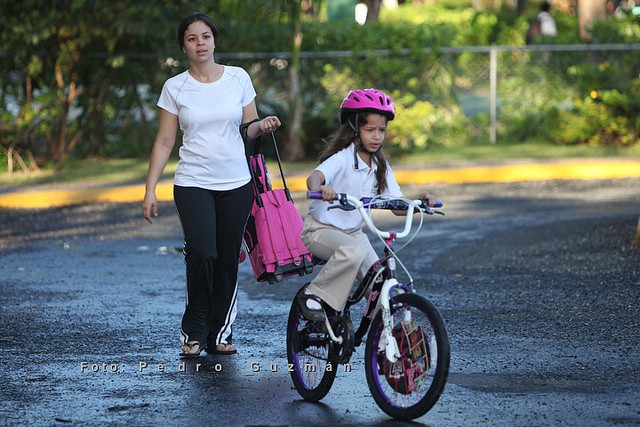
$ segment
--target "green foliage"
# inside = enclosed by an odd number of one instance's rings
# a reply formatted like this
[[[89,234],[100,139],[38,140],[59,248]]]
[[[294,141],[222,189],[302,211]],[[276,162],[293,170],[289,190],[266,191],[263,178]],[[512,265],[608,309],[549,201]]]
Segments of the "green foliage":
[[[638,144],[640,136],[640,111],[636,105],[632,115],[626,116],[621,114],[636,100],[631,103],[617,91],[605,91],[600,94],[595,92],[590,96],[576,103],[573,109],[564,111],[559,109],[551,128],[551,135],[557,141],[564,144],[584,144],[596,146],[608,146],[625,147]]]
[[[469,141],[470,137],[470,130],[469,121],[456,105],[450,108],[437,107],[427,101],[417,101],[405,106],[401,103],[405,100],[400,96],[397,106],[397,118],[389,124],[391,139],[391,153],[402,154],[421,151],[434,146],[447,147],[453,147],[461,145]]]
[[[640,43],[640,27],[638,17],[630,14],[613,15],[604,21],[597,21],[594,23],[593,42],[605,44],[610,43]]]
[[[638,131],[640,127],[640,102],[638,98],[640,94],[640,78],[616,86],[628,88],[623,91],[616,89],[603,89],[610,85],[615,85],[616,79],[605,78],[605,69],[612,70],[606,65],[584,64],[580,66],[569,67],[566,80],[555,76],[555,82],[547,76],[540,84],[545,90],[536,92],[532,86],[519,86],[515,79],[509,89],[515,96],[501,108],[501,120],[509,125],[504,131],[506,138],[522,140],[538,137],[564,144],[586,144],[596,146],[630,146],[638,143]],[[572,79],[572,85],[565,84]]]
[[[224,63],[243,66],[252,76],[258,92],[258,111],[286,117],[290,60],[276,53],[291,51],[290,23],[294,22],[286,13],[297,0],[207,0],[196,4],[182,0],[119,2],[108,0],[52,0],[44,8],[39,0],[6,1],[0,35],[0,143],[4,148],[12,144],[20,152],[31,152],[43,159],[60,159],[53,154],[81,158],[89,156],[147,156],[156,127],[155,103],[164,79],[184,69],[184,60],[174,41],[178,20],[197,9],[212,15],[222,30],[217,54],[248,52],[274,52],[273,58],[223,59]],[[390,127],[390,151],[401,154],[486,139],[487,114],[465,117],[460,104],[461,94],[474,89],[475,95],[486,98],[486,86],[472,79],[488,67],[488,55],[469,53],[442,55],[440,49],[447,46],[523,45],[529,16],[518,16],[507,9],[476,11],[469,2],[450,0],[417,5],[408,3],[394,10],[383,9],[379,21],[360,26],[355,23],[326,22],[314,17],[303,18],[303,52],[356,51],[362,55],[301,59],[301,84],[304,109],[302,137],[312,158],[337,124],[337,108],[349,89],[357,87],[377,87],[393,95],[399,114]],[[500,75],[499,131],[507,139],[550,138],[565,144],[578,143],[624,145],[636,144],[640,113],[640,59],[637,54],[617,55],[613,51],[588,55],[572,52],[553,53],[546,61],[539,52],[509,53],[500,58],[500,64],[514,64],[510,74]],[[640,26],[634,16],[621,15],[594,24],[595,43],[640,43]],[[577,17],[554,12],[559,34],[555,39],[539,39],[536,43],[579,44]],[[410,55],[399,54],[400,50],[409,49]]]
[[[4,117],[0,125],[4,130],[0,142],[5,145],[19,141],[15,149],[40,154],[57,161],[75,149],[76,154],[94,153],[107,136],[103,131],[106,123],[119,114],[131,115],[143,102],[134,89],[138,83],[158,85],[153,79],[158,76],[152,70],[158,67],[142,61],[142,55],[161,52],[168,39],[167,34],[156,29],[167,28],[173,11],[179,10],[184,2],[166,1],[162,4],[113,2],[109,0],[75,1],[53,0],[43,7],[41,2],[33,0],[7,3],[4,25],[0,30],[0,47],[6,55],[14,58],[14,63],[0,62],[0,88],[4,106],[16,106],[18,112]]]

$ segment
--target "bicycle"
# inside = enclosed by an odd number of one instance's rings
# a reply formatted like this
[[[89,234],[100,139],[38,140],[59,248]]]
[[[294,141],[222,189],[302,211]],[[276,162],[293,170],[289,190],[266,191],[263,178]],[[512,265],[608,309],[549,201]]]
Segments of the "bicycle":
[[[365,350],[365,372],[369,389],[377,405],[388,415],[395,419],[411,420],[426,414],[439,399],[447,380],[450,360],[450,346],[444,321],[435,307],[429,300],[415,293],[411,276],[391,247],[392,243],[411,234],[414,212],[419,211],[426,214],[445,214],[428,207],[427,202],[419,200],[368,198],[359,199],[343,193],[335,196],[339,203],[334,208],[359,211],[368,228],[385,243],[384,252],[363,278],[348,299],[345,310],[337,312],[324,304],[325,320],[321,322],[308,320],[303,316],[298,304],[298,294],[293,299],[287,323],[287,356],[294,387],[305,401],[320,401],[330,391],[337,373],[337,365],[348,363],[354,351],[367,335]],[[369,209],[408,210],[403,230],[399,232],[378,230],[371,217]],[[360,324],[355,331],[351,318],[351,308],[363,299],[367,301]],[[395,276],[398,263],[409,278],[407,283],[400,284]],[[308,192],[307,198],[322,199],[321,192]],[[423,223],[420,215],[420,225],[414,237]],[[439,200],[435,207],[443,206]],[[297,292],[304,292],[304,287]]]

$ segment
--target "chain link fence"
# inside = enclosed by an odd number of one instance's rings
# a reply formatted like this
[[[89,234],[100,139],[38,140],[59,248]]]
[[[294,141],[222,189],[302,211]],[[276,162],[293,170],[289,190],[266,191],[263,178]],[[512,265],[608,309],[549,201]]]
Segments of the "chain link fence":
[[[602,45],[558,45],[447,47],[439,49],[353,52],[305,52],[301,54],[300,70],[306,117],[312,122],[315,115],[330,114],[350,87],[362,86],[363,82],[392,91],[402,99],[408,92],[415,96],[410,102],[421,99],[430,102],[437,108],[444,107],[454,112],[458,108],[462,115],[458,117],[474,127],[476,135],[495,143],[501,134],[519,132],[523,138],[539,124],[539,118],[527,127],[526,122],[551,105],[561,109],[570,109],[575,103],[588,98],[597,99],[601,91],[616,90],[625,93],[632,81],[640,78],[640,44],[606,44]],[[291,56],[289,52],[274,53],[221,54],[220,61],[242,66],[251,71],[263,104],[273,112],[285,104]],[[384,68],[378,66],[385,57]]]
[[[520,141],[548,130],[557,111],[570,111],[586,99],[598,100],[603,91],[614,91],[635,99],[632,114],[640,115],[640,44],[550,45],[457,47],[363,51],[302,52],[298,64],[302,117],[301,138],[310,159],[322,149],[323,140],[335,130],[337,123],[337,108],[348,90],[358,87],[376,87],[387,91],[394,97],[398,111],[390,136],[389,150],[399,153],[423,149],[430,144],[449,145],[471,141]],[[162,81],[185,68],[185,59],[129,55],[126,59],[142,65],[139,69],[150,71],[127,79],[112,86],[101,110],[112,116],[99,117],[95,111],[75,151],[77,155],[132,156],[148,154],[157,123],[157,101]],[[251,74],[258,96],[258,107],[262,115],[272,114],[287,118],[291,85],[290,70],[294,63],[290,52],[250,53],[220,53],[216,57],[220,63],[241,66]],[[1,157],[12,152],[25,155],[46,153],[45,131],[37,133],[42,126],[55,121],[54,112],[33,120],[34,127],[19,127],[21,106],[16,85],[21,84],[14,71],[5,75],[2,88],[3,132]],[[72,105],[68,120],[75,120],[76,131],[83,123],[83,111],[91,106],[93,95],[87,94],[78,105]],[[81,59],[97,67],[106,59],[94,56]],[[36,107],[52,101],[44,99],[33,103]],[[46,95],[47,91],[41,86],[34,94]],[[153,81],[138,80],[153,75]]]

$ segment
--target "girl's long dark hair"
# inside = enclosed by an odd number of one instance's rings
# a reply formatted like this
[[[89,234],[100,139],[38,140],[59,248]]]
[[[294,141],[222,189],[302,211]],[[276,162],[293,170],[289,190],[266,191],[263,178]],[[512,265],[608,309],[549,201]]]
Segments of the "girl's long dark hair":
[[[321,163],[336,153],[347,147],[352,143],[356,143],[356,151],[358,144],[355,140],[355,132],[349,124],[345,123],[340,126],[337,131],[330,136],[326,147],[319,157],[319,162]],[[381,149],[372,155],[372,159],[377,165],[376,178],[378,185],[377,191],[379,195],[387,189],[387,183],[386,176],[388,163],[384,154]],[[364,112],[357,114],[358,120],[357,127],[358,129],[366,124],[369,113]]]

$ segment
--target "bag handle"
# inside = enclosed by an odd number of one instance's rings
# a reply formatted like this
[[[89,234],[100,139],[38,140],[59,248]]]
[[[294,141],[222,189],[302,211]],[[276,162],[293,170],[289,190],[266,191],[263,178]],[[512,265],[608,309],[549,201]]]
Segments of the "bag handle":
[[[242,138],[245,143],[250,139],[248,136],[248,129],[250,125],[256,122],[260,121],[259,117],[248,122],[244,123],[239,126],[239,130]],[[260,136],[259,136],[253,141],[257,143],[260,139]]]
[[[259,195],[259,189],[257,185],[257,181],[251,160],[249,154],[245,151],[247,162],[249,168],[254,195]],[[246,144],[249,139],[248,134],[248,129],[250,125],[261,120],[257,118],[246,123],[240,125],[239,130],[244,143]],[[254,150],[257,150],[258,144],[260,142],[261,136],[259,136],[255,139],[253,139],[254,143]],[[264,206],[260,197],[255,197],[256,200],[260,208]]]
[[[274,132],[270,132],[277,161],[286,196],[289,201],[293,201],[290,192],[286,183],[285,177],[280,157]],[[254,141],[254,154],[260,154],[259,143],[259,138]]]

